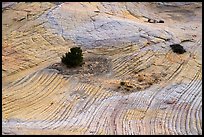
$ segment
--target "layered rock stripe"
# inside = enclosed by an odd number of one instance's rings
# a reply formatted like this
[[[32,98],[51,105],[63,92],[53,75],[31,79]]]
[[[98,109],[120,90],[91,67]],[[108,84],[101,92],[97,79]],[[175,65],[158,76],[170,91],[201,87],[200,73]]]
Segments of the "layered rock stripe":
[[[163,2],[157,3],[121,2],[80,2],[51,3],[47,2],[22,2],[18,3],[3,3],[2,10],[2,120],[2,134],[75,134],[86,135],[90,134],[117,135],[202,135],[202,130],[202,28],[202,3],[197,2],[193,3],[167,3]],[[60,71],[49,67],[49,66],[60,62],[60,57],[73,46],[79,46],[83,49],[84,58],[98,57],[99,56],[110,60],[110,67],[103,73],[99,74],[81,73],[65,75],[60,73]],[[172,51],[169,45],[177,43],[182,44],[186,52],[183,54],[177,54]],[[165,23],[148,23],[147,19],[162,19]],[[124,82],[130,87],[128,91],[120,85],[120,82]]]

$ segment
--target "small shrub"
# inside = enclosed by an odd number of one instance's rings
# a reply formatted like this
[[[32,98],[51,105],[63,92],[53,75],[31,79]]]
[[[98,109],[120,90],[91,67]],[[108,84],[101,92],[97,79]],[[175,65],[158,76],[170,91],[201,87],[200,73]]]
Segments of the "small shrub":
[[[66,54],[61,57],[61,62],[67,66],[68,67],[74,67],[81,66],[83,62],[83,56],[82,51],[80,47],[74,47],[69,50],[72,52],[64,53]]]
[[[172,48],[173,52],[174,52],[178,54],[182,54],[186,52],[187,51],[183,48],[184,47],[179,44],[173,44],[169,46]]]

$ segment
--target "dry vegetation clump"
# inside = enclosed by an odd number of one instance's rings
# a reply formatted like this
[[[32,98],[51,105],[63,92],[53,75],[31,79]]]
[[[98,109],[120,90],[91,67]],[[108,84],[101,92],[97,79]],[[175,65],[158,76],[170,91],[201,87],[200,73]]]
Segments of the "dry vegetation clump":
[[[131,83],[126,81],[127,82],[121,81],[119,87],[118,85],[118,89],[124,90],[127,91],[132,91],[134,88],[133,84],[132,86]]]
[[[131,79],[129,78],[125,80],[121,81],[116,85],[118,85],[116,90],[118,91],[122,91],[123,93],[128,92],[126,93],[130,92],[134,92],[144,90],[148,88],[154,84],[155,84],[159,83],[162,79],[163,78],[165,77],[165,74],[161,73],[153,73],[141,72],[134,76],[131,76]]]

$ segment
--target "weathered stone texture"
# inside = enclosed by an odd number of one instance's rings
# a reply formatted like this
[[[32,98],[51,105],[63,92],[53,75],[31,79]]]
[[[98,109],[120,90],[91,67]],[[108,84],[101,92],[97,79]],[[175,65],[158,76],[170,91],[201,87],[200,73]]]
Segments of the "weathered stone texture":
[[[114,134],[131,135],[195,135],[202,134],[202,28],[202,3],[169,3],[163,2],[155,3],[125,2],[71,2],[59,3],[21,2],[19,3],[3,3],[2,10],[2,85],[2,134],[101,134],[110,135]],[[72,47],[81,46],[86,63],[80,68],[68,70],[60,64],[60,57]],[[181,54],[173,53],[170,44],[181,44],[187,52]],[[164,20],[164,23],[149,23],[147,19]]]

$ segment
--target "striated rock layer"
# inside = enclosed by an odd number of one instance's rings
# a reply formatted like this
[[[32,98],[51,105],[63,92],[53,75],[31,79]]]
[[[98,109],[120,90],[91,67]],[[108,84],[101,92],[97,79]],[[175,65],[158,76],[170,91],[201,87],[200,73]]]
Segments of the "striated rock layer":
[[[43,3],[34,2],[6,3],[2,2],[2,11],[2,116],[2,134],[77,134],[86,135],[90,134],[119,135],[202,135],[202,26],[202,3],[159,2],[159,3],[120,2],[108,3],[87,2]],[[85,63],[82,67],[68,69],[60,63],[60,57],[73,46],[80,46],[83,51]],[[181,54],[173,53],[170,44],[181,44],[187,52]],[[147,20],[163,20],[165,23],[151,23]]]

